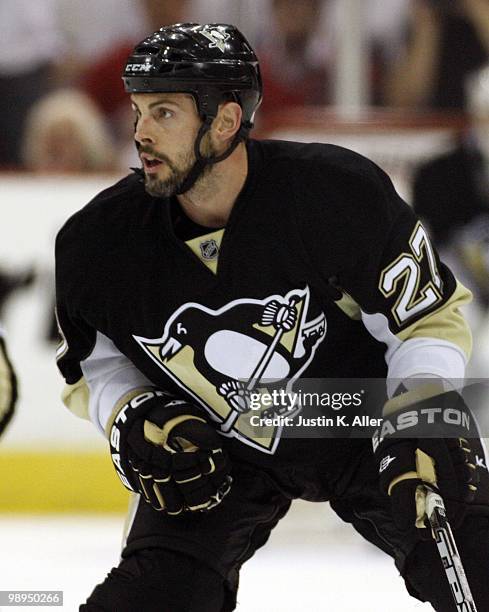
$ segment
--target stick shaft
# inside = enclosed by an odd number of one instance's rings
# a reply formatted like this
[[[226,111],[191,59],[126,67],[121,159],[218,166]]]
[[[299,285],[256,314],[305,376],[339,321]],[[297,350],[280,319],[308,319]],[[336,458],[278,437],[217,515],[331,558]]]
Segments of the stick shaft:
[[[446,516],[446,512],[443,500],[439,494],[427,487],[426,494],[426,512],[444,569],[452,594],[458,612],[477,612],[477,610],[466,575],[455,540],[454,539],[450,524]]]
[[[276,330],[271,343],[266,349],[256,366],[249,379],[246,385],[246,390],[251,391],[259,382],[265,371],[276,348],[284,333],[283,327]],[[237,420],[243,413],[235,409],[230,412],[230,413],[221,426],[221,430],[226,433],[231,430]],[[288,304],[290,306],[294,306],[298,299],[294,296],[289,299]]]

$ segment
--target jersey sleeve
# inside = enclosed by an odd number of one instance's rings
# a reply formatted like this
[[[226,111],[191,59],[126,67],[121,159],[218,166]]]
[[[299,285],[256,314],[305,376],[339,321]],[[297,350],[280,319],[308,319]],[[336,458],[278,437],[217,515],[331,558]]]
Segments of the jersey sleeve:
[[[388,366],[388,391],[391,396],[400,382],[410,378],[442,378],[456,382],[464,378],[466,365],[471,353],[472,339],[470,330],[461,312],[461,307],[471,301],[471,294],[440,260],[431,243],[425,228],[407,207],[402,209],[385,236],[383,248],[373,260],[371,266],[365,265],[364,279],[359,281],[350,274],[345,274],[345,290],[359,305],[361,320],[370,334],[377,340],[386,344],[385,360]],[[362,270],[361,262],[357,262],[357,272]]]
[[[457,281],[447,266],[442,263],[431,243],[427,232],[412,210],[397,194],[389,178],[377,167],[364,160],[354,173],[349,169],[338,181],[337,198],[331,199],[338,235],[331,238],[331,247],[323,238],[322,245],[317,239],[315,250],[321,250],[323,261],[316,254],[316,262],[325,270],[327,261],[335,260],[333,281],[341,296],[335,303],[351,318],[361,320],[372,337],[386,345],[385,359],[388,367],[388,393],[393,393],[399,381],[409,378],[439,377],[450,380],[463,380],[472,345],[471,332],[459,308],[471,300],[471,293]],[[323,221],[323,231],[331,235],[331,217],[323,213],[329,227]]]
[[[70,242],[70,236],[65,236],[62,229],[56,241],[56,318],[61,340],[56,353],[57,365],[66,383],[62,393],[62,399],[67,408],[79,417],[90,420],[104,435],[111,416],[121,405],[148,388],[154,386],[115,345],[112,340],[91,325],[81,313],[83,310],[80,306],[84,298],[81,288],[82,282],[77,272],[77,258],[72,248],[65,248]]]
[[[0,434],[4,431],[7,425],[10,421],[14,413],[17,397],[17,380],[16,375],[8,355],[4,332],[0,325]]]

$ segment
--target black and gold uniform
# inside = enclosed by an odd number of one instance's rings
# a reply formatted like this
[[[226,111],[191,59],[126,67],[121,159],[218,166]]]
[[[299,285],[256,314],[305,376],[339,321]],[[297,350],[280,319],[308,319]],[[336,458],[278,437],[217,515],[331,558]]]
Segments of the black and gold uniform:
[[[148,196],[137,172],[100,194],[66,223],[56,239],[57,314],[63,339],[57,362],[67,384],[63,400],[74,413],[90,419],[105,433],[118,402],[151,385],[196,403],[220,432],[233,464],[235,483],[226,501],[204,516],[172,519],[141,503],[136,510],[123,555],[126,560],[93,595],[85,610],[157,610],[155,592],[124,580],[124,570],[135,576],[147,562],[167,574],[169,565],[179,570],[182,581],[195,565],[206,575],[207,599],[183,605],[167,584],[167,610],[233,610],[239,568],[267,539],[272,528],[286,512],[292,499],[329,500],[337,513],[371,541],[395,558],[412,594],[448,611],[451,599],[442,572],[436,580],[426,568],[439,563],[434,547],[406,541],[393,525],[384,496],[380,493],[369,439],[291,439],[282,437],[282,427],[271,427],[259,439],[251,433],[248,413],[236,411],[235,394],[254,377],[294,381],[300,378],[386,378],[389,395],[398,381],[415,377],[463,378],[472,338],[459,309],[471,296],[437,257],[421,224],[395,191],[388,177],[375,164],[356,154],[334,146],[248,140],[248,176],[225,228],[201,228],[186,219],[177,202]],[[488,520],[477,497],[470,529],[487,533]],[[472,557],[479,538],[467,537],[464,553]],[[278,311],[287,317],[287,327],[278,326]],[[476,554],[489,562],[488,547]],[[150,563],[148,549],[159,550]],[[408,562],[415,552],[420,562]]]

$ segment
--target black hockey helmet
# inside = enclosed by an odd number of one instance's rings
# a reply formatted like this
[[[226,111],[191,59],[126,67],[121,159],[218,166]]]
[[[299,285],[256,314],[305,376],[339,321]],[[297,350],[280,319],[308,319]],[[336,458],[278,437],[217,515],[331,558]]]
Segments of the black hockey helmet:
[[[126,91],[132,93],[177,92],[190,93],[195,97],[198,110],[203,120],[216,116],[219,104],[225,99],[235,100],[241,106],[243,113],[243,127],[247,132],[253,125],[254,114],[262,99],[262,84],[257,57],[246,39],[235,26],[223,24],[213,24],[201,25],[193,23],[186,23],[163,27],[137,45],[127,61],[123,76]]]
[[[123,75],[125,90],[129,93],[154,93],[163,92],[190,93],[194,98],[203,122],[194,144],[195,164],[177,193],[182,194],[192,187],[206,166],[223,160],[232,153],[241,140],[246,137],[253,125],[254,116],[262,98],[262,83],[258,60],[252,48],[236,27],[225,24],[204,24],[187,23],[165,26],[139,43],[127,60]],[[243,114],[240,128],[228,149],[217,157],[202,157],[200,150],[201,141],[217,114],[219,104],[227,100],[233,100],[241,106]]]

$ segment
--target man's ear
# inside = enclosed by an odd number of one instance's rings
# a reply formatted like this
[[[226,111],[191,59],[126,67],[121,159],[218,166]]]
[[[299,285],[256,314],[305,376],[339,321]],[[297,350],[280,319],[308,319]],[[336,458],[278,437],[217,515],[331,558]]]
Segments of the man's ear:
[[[220,104],[218,113],[212,124],[212,136],[215,143],[218,147],[226,142],[231,141],[240,128],[242,119],[242,109],[238,103],[231,101]]]

